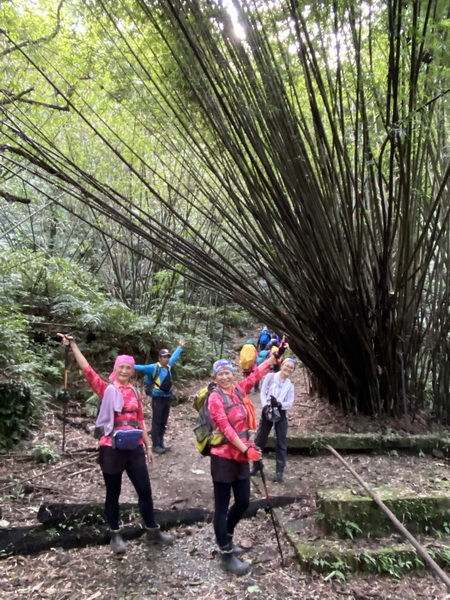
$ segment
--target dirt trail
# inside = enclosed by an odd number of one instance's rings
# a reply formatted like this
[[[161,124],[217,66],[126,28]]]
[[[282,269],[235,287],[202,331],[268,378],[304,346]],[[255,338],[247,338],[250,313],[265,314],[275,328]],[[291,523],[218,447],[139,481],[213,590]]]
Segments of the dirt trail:
[[[121,559],[112,556],[108,545],[67,551],[56,548],[36,556],[16,556],[0,560],[0,587],[2,600],[11,600],[19,598],[63,600],[105,600],[161,598],[208,600],[248,599],[255,600],[279,600],[289,598],[302,600],[346,598],[360,600],[396,598],[438,600],[449,598],[440,582],[427,573],[406,577],[400,581],[381,577],[353,578],[346,582],[335,580],[326,581],[319,575],[303,573],[298,570],[292,548],[282,535],[282,543],[287,565],[281,570],[276,542],[270,519],[263,510],[253,519],[242,521],[235,536],[249,548],[244,558],[253,563],[251,574],[241,578],[226,574],[220,569],[211,523],[175,529],[176,542],[172,548],[148,549],[142,539],[129,542],[127,554]],[[20,480],[31,479],[28,487],[2,491],[3,520],[11,526],[34,524],[37,508],[43,502],[102,502],[104,493],[102,478],[95,461],[87,459],[68,468],[51,471],[52,466],[40,466],[16,452],[1,458],[0,468],[0,489],[14,477]],[[209,459],[202,458],[195,450],[192,431],[195,413],[187,403],[172,408],[166,442],[172,444],[171,452],[156,457],[151,476],[156,508],[212,507],[212,489],[209,472]],[[269,483],[270,494],[306,494],[309,499],[284,509],[283,519],[296,518],[314,509],[314,495],[317,487],[354,484],[333,457],[325,455],[316,457],[290,456],[284,485]],[[431,457],[351,455],[350,460],[358,471],[364,473],[370,483],[426,481],[445,476],[447,465]],[[368,430],[374,423],[345,419],[318,399],[310,398],[306,390],[307,378],[300,368],[296,374],[296,404],[290,415],[290,427],[300,430]],[[34,446],[46,444],[61,447],[61,423],[52,412],[43,426],[33,437]],[[83,431],[68,427],[66,449],[70,454],[94,445],[93,438]],[[125,477],[121,501],[135,501],[134,491]],[[266,459],[268,481],[273,472],[274,460],[270,455]],[[188,391],[193,394],[203,382],[192,382]],[[76,420],[76,407],[72,406],[70,419]],[[253,497],[261,497],[255,484]],[[253,394],[254,403],[259,406],[259,399]]]

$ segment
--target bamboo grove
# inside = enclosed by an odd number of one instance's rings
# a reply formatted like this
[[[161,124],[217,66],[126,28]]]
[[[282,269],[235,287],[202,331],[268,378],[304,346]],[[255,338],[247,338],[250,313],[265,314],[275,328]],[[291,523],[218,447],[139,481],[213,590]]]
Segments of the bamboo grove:
[[[231,1],[67,0],[54,9],[53,26],[38,44],[26,43],[24,31],[3,30],[3,60],[35,77],[34,91],[25,95],[24,85],[14,75],[0,105],[2,113],[1,140],[2,196],[8,201],[45,195],[108,236],[107,222],[115,221],[140,240],[139,250],[244,306],[262,322],[288,334],[293,349],[313,375],[321,391],[346,411],[410,416],[425,406],[444,424],[450,421],[449,267],[450,155],[448,136],[450,69],[447,46],[450,17],[448,3],[438,0],[404,2],[371,0],[362,3],[351,0],[307,4],[296,0],[236,0]],[[94,32],[99,45],[94,53]],[[96,219],[85,216],[93,209]]]

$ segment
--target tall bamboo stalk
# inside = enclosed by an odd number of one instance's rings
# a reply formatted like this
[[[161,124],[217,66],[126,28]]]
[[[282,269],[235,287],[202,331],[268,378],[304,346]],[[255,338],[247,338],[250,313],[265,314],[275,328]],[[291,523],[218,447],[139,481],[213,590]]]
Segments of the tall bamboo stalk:
[[[89,130],[151,201],[147,205],[131,201],[121,185],[86,171],[22,112],[10,104],[4,106],[2,165],[12,173],[21,168],[80,201],[79,215],[86,204],[144,240],[170,268],[186,267],[192,279],[243,305],[264,323],[288,334],[291,345],[331,400],[347,411],[399,415],[431,404],[443,421],[448,419],[443,393],[449,370],[449,174],[447,139],[441,132],[448,127],[446,56],[442,49],[449,30],[440,24],[448,17],[446,4],[437,0],[362,4],[355,2],[309,5],[309,14],[294,0],[282,0],[270,6],[256,0],[236,0],[233,5],[246,37],[239,39],[230,13],[218,2],[162,0],[156,8],[143,0],[128,3],[103,0],[86,8],[88,18],[97,22],[129,92],[120,102],[121,113],[133,126],[133,139],[86,96],[66,93],[65,77],[45,46],[32,50],[20,46],[9,33],[8,40],[70,109],[69,117]],[[139,141],[152,138],[152,149]]]

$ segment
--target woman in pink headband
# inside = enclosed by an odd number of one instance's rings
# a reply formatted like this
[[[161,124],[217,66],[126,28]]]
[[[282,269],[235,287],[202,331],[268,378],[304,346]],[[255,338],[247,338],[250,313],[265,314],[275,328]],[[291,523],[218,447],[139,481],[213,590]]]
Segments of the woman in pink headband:
[[[128,355],[120,355],[116,358],[113,370],[109,377],[109,383],[101,378],[89,364],[72,337],[58,332],[64,345],[69,346],[88,383],[101,400],[100,408],[95,427],[99,430],[99,462],[106,486],[105,512],[106,518],[111,530],[111,547],[114,553],[125,553],[126,547],[119,529],[119,501],[123,472],[126,472],[139,497],[139,506],[146,528],[146,539],[149,544],[164,544],[169,545],[173,543],[173,537],[161,532],[155,520],[151,487],[147,463],[153,464],[153,456],[145,422],[141,394],[130,382],[135,370],[135,362],[133,357]],[[116,442],[117,434],[122,435],[124,431],[133,438],[133,442],[127,442],[127,448],[122,450]]]

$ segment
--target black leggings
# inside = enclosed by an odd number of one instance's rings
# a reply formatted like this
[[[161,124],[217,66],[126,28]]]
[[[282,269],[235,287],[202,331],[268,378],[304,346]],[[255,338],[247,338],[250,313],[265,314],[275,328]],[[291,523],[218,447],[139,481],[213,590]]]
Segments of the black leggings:
[[[151,486],[147,466],[143,467],[127,467],[126,472],[138,495],[138,505],[145,524],[148,527],[153,528],[157,527],[154,517],[154,512]],[[123,472],[112,474],[103,473],[106,488],[105,511],[106,518],[109,525],[112,530],[119,530],[119,499],[121,491],[122,477]]]
[[[250,479],[246,478],[229,483],[223,483],[213,482],[214,488],[214,496],[215,508],[213,524],[217,542],[220,548],[225,548],[234,532],[235,527],[241,519],[248,507],[250,502]],[[233,490],[234,498],[234,503],[228,511],[231,495],[231,490]]]

